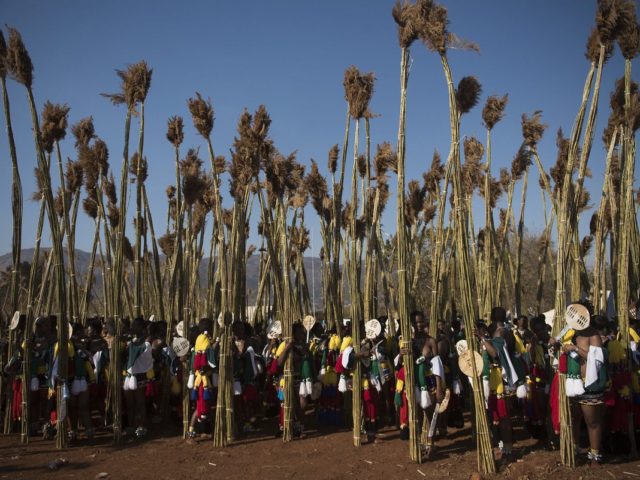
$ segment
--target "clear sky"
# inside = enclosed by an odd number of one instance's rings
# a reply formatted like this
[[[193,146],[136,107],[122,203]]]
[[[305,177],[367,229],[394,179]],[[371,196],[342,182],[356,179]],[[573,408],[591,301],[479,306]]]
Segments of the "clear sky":
[[[70,105],[70,124],[92,114],[97,132],[109,145],[112,170],[120,172],[125,111],[98,95],[120,88],[114,69],[145,59],[154,70],[150,92],[147,98],[145,151],[150,167],[147,183],[156,229],[161,235],[166,225],[165,189],[174,179],[172,148],[165,138],[167,117],[178,114],[185,118],[186,134],[184,147],[203,145],[192,126],[185,100],[198,91],[213,101],[216,119],[213,134],[215,153],[228,155],[239,115],[245,107],[252,111],[264,103],[272,118],[272,138],[283,153],[298,150],[298,159],[306,165],[314,157],[326,173],[326,153],[333,144],[342,142],[346,107],[342,87],[343,71],[352,64],[364,71],[374,71],[377,78],[371,110],[381,116],[372,121],[372,144],[396,140],[398,114],[400,52],[391,11],[393,1],[348,0],[299,1],[190,1],[146,0],[76,1],[0,0],[1,21],[21,31],[35,66],[34,94],[39,107],[47,100]],[[442,2],[449,8],[450,31],[479,44],[482,53],[451,51],[450,56],[455,83],[464,75],[476,75],[484,86],[480,105],[462,121],[462,135],[476,135],[484,144],[485,132],[479,114],[487,95],[509,93],[505,119],[495,127],[492,139],[494,171],[509,165],[521,141],[520,116],[540,109],[549,127],[539,147],[546,169],[555,162],[555,133],[560,126],[568,136],[578,108],[588,64],[584,56],[586,40],[594,19],[595,0],[490,1],[463,0]],[[417,179],[428,167],[435,148],[445,157],[450,144],[446,87],[438,58],[417,42],[411,49],[412,64],[409,84],[407,130],[408,177]],[[33,246],[38,208],[29,198],[34,189],[35,156],[25,89],[9,80],[12,116],[24,191],[23,247]],[[608,114],[608,98],[615,79],[623,74],[623,59],[618,51],[605,67],[595,143],[589,164],[595,176],[585,184],[597,203],[604,170],[604,152],[600,139]],[[0,147],[0,253],[11,251],[11,169],[3,115]],[[541,231],[544,223],[534,167],[526,218],[527,229]],[[89,251],[94,231],[84,214],[80,214],[76,246]],[[391,201],[383,218],[386,232],[395,230],[395,203]],[[70,132],[62,146],[64,157],[76,157]],[[312,225],[313,253],[319,251],[319,232]],[[478,201],[476,226],[482,224]]]

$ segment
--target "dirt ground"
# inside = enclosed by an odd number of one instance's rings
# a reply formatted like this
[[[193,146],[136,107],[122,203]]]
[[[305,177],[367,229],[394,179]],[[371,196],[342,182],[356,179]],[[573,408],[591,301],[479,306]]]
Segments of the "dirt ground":
[[[118,447],[111,446],[111,436],[104,431],[89,444],[82,439],[65,451],[56,451],[55,442],[32,437],[29,446],[21,446],[18,435],[0,436],[0,479],[152,479],[156,480],[209,478],[232,479],[340,479],[344,478],[427,479],[469,479],[476,470],[476,453],[471,443],[469,422],[462,430],[451,429],[446,439],[439,440],[437,454],[421,465],[408,461],[408,444],[400,439],[396,429],[383,430],[384,439],[377,443],[353,447],[351,431],[309,430],[303,438],[286,444],[272,435],[275,426],[267,421],[260,430],[224,449],[214,449],[210,438],[198,440],[196,444],[187,444],[178,434],[175,426],[155,426],[146,440],[131,440]],[[537,479],[640,479],[640,461],[610,458],[604,466],[594,467],[582,464],[572,471],[559,466],[559,453],[534,447],[534,441],[522,439],[516,443],[518,460],[508,465],[498,462],[499,473],[484,478],[532,480]],[[48,465],[57,459],[63,459],[67,462],[53,471]]]

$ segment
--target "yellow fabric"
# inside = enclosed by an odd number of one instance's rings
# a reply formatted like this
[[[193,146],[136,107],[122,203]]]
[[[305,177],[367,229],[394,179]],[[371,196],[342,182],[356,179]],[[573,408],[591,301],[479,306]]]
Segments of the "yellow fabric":
[[[536,366],[543,367],[545,363],[544,354],[544,350],[542,346],[536,343],[533,347],[533,352],[532,350],[533,356],[533,360]]]
[[[210,346],[210,341],[208,336],[204,334],[200,334],[197,338],[195,344],[195,351],[198,352],[205,352]]]
[[[281,342],[277,348],[276,352],[275,357],[278,358],[282,355],[286,347],[286,346],[285,342]]]
[[[639,341],[640,343],[640,335],[636,332],[634,328],[630,327],[629,328],[629,333],[631,336],[634,342],[638,343]]]
[[[561,342],[562,344],[571,343],[573,338],[575,334],[575,330],[571,329],[569,329],[561,340]]]
[[[502,372],[502,369],[498,367],[490,367],[489,383],[490,391],[494,392],[498,395],[502,395],[504,391]]]
[[[206,375],[202,375],[199,370],[195,372],[195,376],[194,387],[196,390],[202,384],[204,388],[208,388],[209,386],[209,381],[207,376]]]
[[[328,367],[327,367],[325,371],[325,373],[321,378],[321,383],[324,385],[337,385],[338,381],[338,377],[336,373],[332,368]]]
[[[181,384],[178,380],[177,376],[172,376],[171,381],[171,393],[174,397],[180,394],[182,390],[181,388]]]
[[[343,353],[345,349],[352,345],[353,341],[351,336],[347,336],[342,339],[342,342],[340,348],[340,353]]]
[[[329,343],[329,350],[334,350],[334,351],[339,349],[341,343],[341,339],[340,338],[337,334],[333,334],[330,338]]]
[[[626,361],[627,357],[627,353],[625,348],[620,340],[616,339],[608,342],[607,347],[609,355],[608,358],[610,364],[617,364],[621,362]]]
[[[68,357],[69,358],[73,358],[75,355],[75,349],[71,341],[68,341],[67,347]],[[58,343],[57,341],[54,347],[54,357],[57,356],[58,352]]]
[[[526,351],[526,349],[523,341],[519,334],[515,334],[517,335],[514,335],[515,341],[515,347],[516,353],[520,354],[524,354]]]
[[[96,381],[96,377],[92,364],[88,361],[86,361],[86,366],[85,368],[87,375],[89,383],[95,382]]]
[[[400,379],[397,379],[396,384],[396,390],[395,388],[396,393],[402,393],[404,386],[404,381]]]
[[[379,368],[381,375],[383,372],[383,371],[390,368],[388,361],[384,360],[383,360],[379,362]]]

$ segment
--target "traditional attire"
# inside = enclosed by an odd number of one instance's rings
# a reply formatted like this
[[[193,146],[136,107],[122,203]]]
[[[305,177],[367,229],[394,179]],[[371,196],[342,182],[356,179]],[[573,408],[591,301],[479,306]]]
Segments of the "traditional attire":
[[[322,385],[322,388],[319,400],[318,417],[320,425],[332,425],[337,426],[342,424],[342,418],[340,410],[342,403],[341,393],[338,390],[338,375],[336,372],[336,362],[339,355],[340,346],[341,342],[339,337],[334,334],[328,340],[325,346],[321,349],[320,362],[320,366],[318,378]]]
[[[525,376],[521,364],[511,357],[506,347],[505,339],[501,337],[494,337],[490,341],[497,353],[497,357],[491,358],[486,348],[483,354],[483,370],[482,374],[488,411],[494,424],[498,424],[503,419],[508,418],[509,412],[507,398],[517,394],[518,398],[526,398]]]

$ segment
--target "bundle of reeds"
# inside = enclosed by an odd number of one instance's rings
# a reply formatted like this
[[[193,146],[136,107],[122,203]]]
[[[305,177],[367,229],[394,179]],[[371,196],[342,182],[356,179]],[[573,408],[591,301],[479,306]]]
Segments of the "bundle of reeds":
[[[460,117],[474,107],[478,100],[481,85],[469,77],[455,89],[447,55],[448,43],[458,37],[450,35],[447,29],[448,20],[446,8],[429,0],[421,0],[417,2],[418,16],[418,34],[429,50],[439,54],[448,88],[449,97],[451,144],[448,162],[452,163],[452,174],[455,227],[455,255],[462,310],[466,331],[471,332],[474,328],[475,311],[473,299],[468,251],[468,220],[466,216],[461,180],[460,151],[459,139]],[[495,473],[495,465],[486,416],[484,412],[484,394],[478,383],[479,379],[473,375],[473,387],[478,449],[478,466],[481,473]],[[468,340],[470,349],[477,348],[472,338]],[[475,360],[472,355],[472,365],[475,369]],[[473,48],[472,43],[466,48]]]
[[[127,200],[129,161],[129,141],[132,116],[139,115],[140,120],[139,129],[138,156],[141,157],[144,143],[144,103],[150,86],[151,72],[144,60],[135,64],[131,65],[125,70],[115,70],[121,81],[121,91],[115,94],[102,94],[111,100],[114,105],[126,105],[123,156],[120,183],[120,205],[118,211],[119,221],[115,230],[114,244],[112,248],[114,259],[112,275],[112,288],[110,302],[110,308],[115,324],[115,332],[110,367],[110,376],[112,391],[114,442],[120,443],[122,431],[121,424],[121,390],[120,386],[122,376],[121,361],[119,353],[121,329],[121,321],[123,317],[123,307],[122,296],[123,290],[128,293],[124,273],[125,247],[128,242],[125,235],[127,214]],[[139,298],[136,297],[133,302],[137,307]],[[129,297],[125,293],[125,299],[129,304]],[[135,259],[139,261],[139,256],[134,255]],[[136,308],[135,313],[140,314]]]
[[[364,323],[363,314],[363,308],[360,284],[361,274],[361,242],[364,232],[359,218],[360,198],[358,184],[359,171],[365,176],[369,168],[366,157],[360,157],[359,152],[360,120],[364,117],[373,93],[375,76],[371,73],[362,74],[356,67],[352,66],[346,70],[344,77],[345,98],[349,108],[349,115],[355,122],[355,128],[353,146],[353,159],[351,185],[351,199],[349,212],[346,216],[345,229],[348,233],[350,251],[348,275],[351,309],[352,335],[354,350],[358,355],[360,348],[360,333],[361,327]],[[355,446],[360,446],[361,442],[362,401],[361,394],[361,364],[357,360],[353,373],[352,407],[353,429],[353,440]]]
[[[22,220],[22,188],[12,127],[9,97],[6,85],[7,67],[6,63],[8,53],[4,35],[0,30],[0,83],[2,88],[3,104],[7,133],[7,138],[9,146],[12,165],[12,192],[11,196],[12,216],[12,256],[11,279],[9,298],[9,306],[11,313],[19,310],[19,270],[21,250]],[[6,401],[7,405],[6,412],[10,412],[12,399],[11,385],[7,385],[6,388],[0,388],[0,398],[6,394]],[[5,362],[12,356],[15,340],[11,331],[9,337],[9,347],[6,352],[7,358],[0,359]],[[11,429],[10,416],[5,416],[4,423],[4,433],[10,433]],[[27,443],[28,439],[23,430],[22,441]],[[0,381],[4,383],[4,379]]]
[[[38,165],[39,177],[41,181],[42,193],[45,201],[50,230],[53,256],[55,264],[58,316],[58,344],[60,344],[58,361],[59,383],[57,389],[58,412],[62,411],[64,399],[62,393],[62,384],[66,382],[67,360],[67,353],[66,348],[61,348],[67,344],[67,326],[66,293],[65,276],[61,234],[56,215],[55,204],[49,167],[42,141],[41,132],[32,86],[33,80],[33,64],[19,32],[13,28],[9,28],[9,39],[5,65],[10,76],[26,88],[33,126],[33,133]],[[59,420],[57,432],[57,448],[63,448],[66,443],[66,433],[65,422]]]
[[[403,364],[405,369],[406,387],[405,385],[409,414],[408,418],[410,433],[409,447],[411,460],[421,463],[422,459],[417,428],[416,402],[414,391],[414,364],[412,350],[412,335],[409,315],[410,307],[407,273],[407,252],[406,231],[404,205],[405,207],[405,145],[407,89],[409,73],[409,48],[418,37],[416,5],[397,2],[392,11],[393,18],[398,26],[398,37],[401,50],[400,77],[400,108],[397,147],[397,177],[398,181],[397,192],[397,230],[396,234],[397,244],[397,260],[398,310],[402,339],[400,347],[405,353],[403,357]]]

